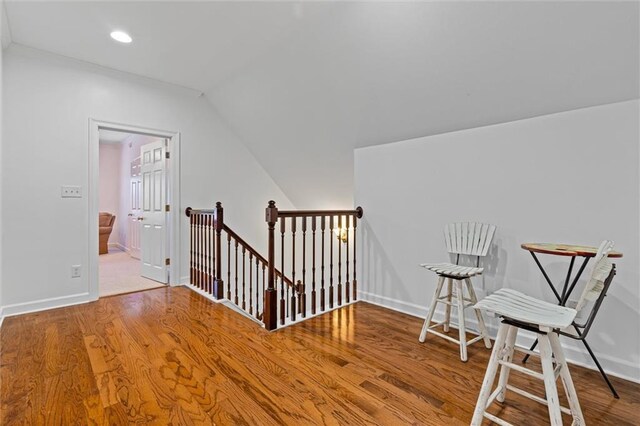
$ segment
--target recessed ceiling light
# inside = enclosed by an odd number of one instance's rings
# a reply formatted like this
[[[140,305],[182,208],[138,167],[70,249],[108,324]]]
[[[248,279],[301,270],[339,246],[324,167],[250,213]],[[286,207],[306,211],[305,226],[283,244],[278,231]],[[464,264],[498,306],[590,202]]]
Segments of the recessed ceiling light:
[[[130,35],[122,31],[112,31],[110,35],[113,39],[119,42],[124,43],[131,43],[132,39]]]

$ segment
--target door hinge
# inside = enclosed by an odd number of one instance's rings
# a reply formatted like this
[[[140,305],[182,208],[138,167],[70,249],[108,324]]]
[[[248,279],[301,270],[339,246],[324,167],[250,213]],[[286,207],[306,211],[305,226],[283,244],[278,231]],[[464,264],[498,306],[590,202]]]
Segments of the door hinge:
[[[168,159],[170,159],[170,153],[167,151],[165,154],[165,158]]]
[[[165,211],[168,212],[170,212],[170,206],[168,203],[165,207]]]
[[[166,266],[170,266],[170,258],[166,258],[165,260],[165,264]]]

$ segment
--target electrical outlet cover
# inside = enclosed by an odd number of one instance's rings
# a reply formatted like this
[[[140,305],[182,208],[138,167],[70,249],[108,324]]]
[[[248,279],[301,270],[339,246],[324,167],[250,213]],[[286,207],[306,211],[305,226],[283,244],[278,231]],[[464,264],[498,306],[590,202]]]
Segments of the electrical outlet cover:
[[[71,268],[71,277],[74,278],[79,278],[81,275],[81,265],[72,265]]]

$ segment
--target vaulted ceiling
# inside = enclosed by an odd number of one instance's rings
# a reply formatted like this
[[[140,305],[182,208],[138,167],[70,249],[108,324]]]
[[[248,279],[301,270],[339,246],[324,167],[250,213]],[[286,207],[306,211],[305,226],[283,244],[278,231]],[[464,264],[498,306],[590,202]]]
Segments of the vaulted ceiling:
[[[374,2],[10,2],[5,4],[13,42],[202,91],[298,208],[349,205],[353,195],[353,148],[502,122],[639,97],[639,10],[637,2]],[[130,45],[116,44],[107,35],[114,29],[124,29],[135,39]]]

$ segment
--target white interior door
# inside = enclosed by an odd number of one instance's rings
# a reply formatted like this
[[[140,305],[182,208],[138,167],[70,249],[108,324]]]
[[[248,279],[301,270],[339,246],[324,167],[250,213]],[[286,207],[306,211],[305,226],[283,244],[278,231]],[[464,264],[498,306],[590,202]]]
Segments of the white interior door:
[[[131,164],[131,173],[129,189],[130,191],[130,211],[128,215],[128,223],[127,248],[130,256],[136,259],[141,259],[140,247],[141,245],[141,221],[138,219],[142,217],[141,200],[141,158],[136,158]]]
[[[162,140],[141,146],[142,208],[140,217],[141,227],[140,243],[142,266],[142,276],[164,283],[168,282],[167,250],[166,213],[165,209],[166,201],[166,162],[165,158],[166,146],[166,141]]]

